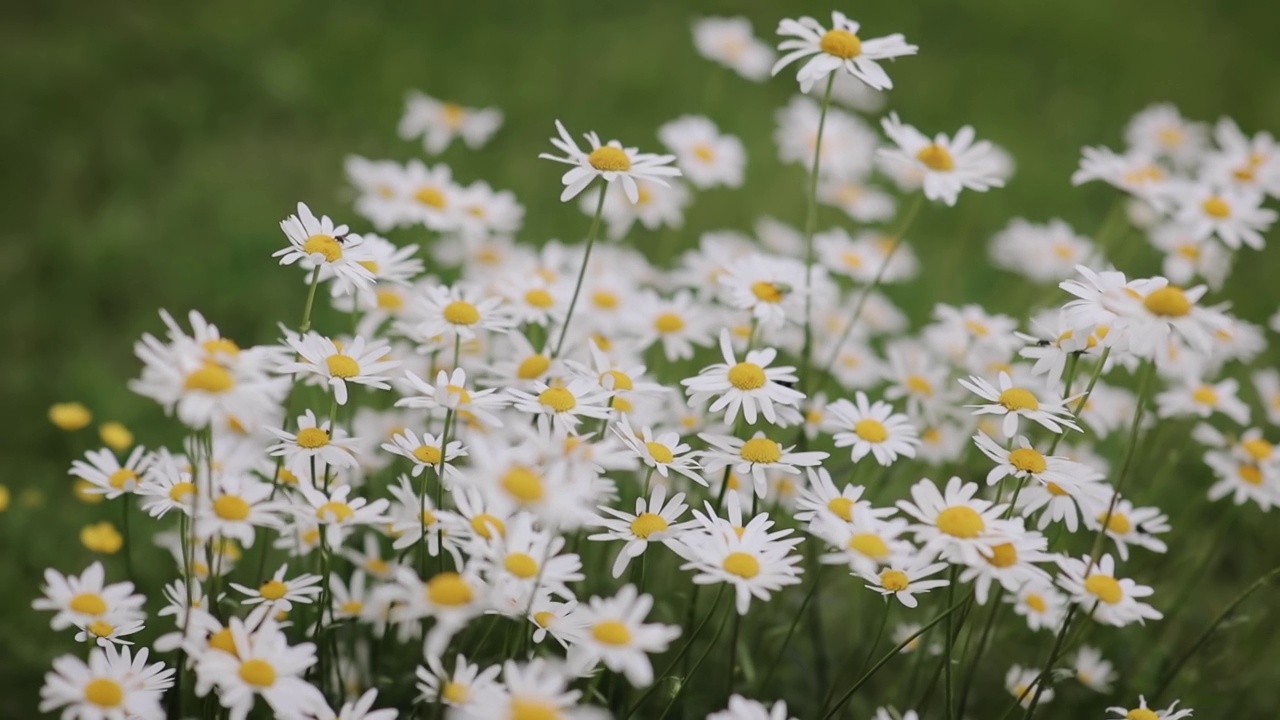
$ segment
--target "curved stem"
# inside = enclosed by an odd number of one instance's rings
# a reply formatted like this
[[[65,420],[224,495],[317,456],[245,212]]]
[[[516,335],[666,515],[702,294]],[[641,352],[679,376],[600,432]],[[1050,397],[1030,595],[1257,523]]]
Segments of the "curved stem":
[[[318,284],[318,278],[320,271],[320,264],[317,264],[312,274],[309,284],[309,289],[304,308],[303,317],[299,329],[301,333],[305,333],[311,328],[311,317]]]
[[[621,718],[625,720],[629,719],[656,690],[662,680],[669,676],[671,672],[687,653],[698,636],[714,614],[719,605],[725,589],[726,585],[721,584],[709,610],[662,672],[655,676],[655,681]],[[685,678],[692,677],[692,670]]]
[[[815,594],[818,587],[821,567],[814,576],[814,580],[794,616],[782,643],[774,653],[774,658],[759,687],[762,689],[768,687],[769,683],[780,664],[783,656],[801,620],[805,615],[805,611]]]
[[[731,604],[722,618],[715,632],[703,653],[694,664],[688,676],[684,678],[671,699],[657,720],[663,720],[674,707],[686,687],[688,687],[700,666],[706,659],[714,648],[718,639],[721,634],[730,615],[735,616],[735,624],[740,620],[740,616],[732,604]]]
[[[816,193],[820,170],[820,157],[825,123],[834,84],[835,73],[829,75],[821,106],[808,189],[806,222],[804,235],[806,276],[805,285],[804,336],[800,372],[800,389],[808,395],[812,373],[810,367],[812,354],[812,291],[814,256],[813,237],[816,231],[817,217],[817,202]]]
[[[560,354],[566,338],[570,322],[577,304],[593,247],[597,236],[602,216],[602,210],[608,185],[603,183],[600,187],[599,195],[590,229],[588,235],[583,260],[578,273],[574,291],[561,328],[559,336],[551,355],[552,360],[556,359]]]

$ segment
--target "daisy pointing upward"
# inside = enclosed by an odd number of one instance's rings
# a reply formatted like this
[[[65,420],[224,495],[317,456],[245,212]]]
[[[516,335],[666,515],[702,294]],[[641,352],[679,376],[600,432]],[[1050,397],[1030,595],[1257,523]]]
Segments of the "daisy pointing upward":
[[[916,54],[919,47],[906,43],[903,34],[895,34],[880,38],[864,39],[859,36],[860,24],[837,11],[832,11],[832,29],[825,29],[815,18],[783,19],[777,29],[777,34],[792,38],[781,42],[777,48],[781,51],[790,51],[773,66],[772,74],[777,75],[780,70],[802,58],[813,56],[802,66],[797,75],[802,92],[808,92],[816,82],[836,71],[842,69],[878,91],[892,88],[893,84],[887,73],[876,61]]]
[[[563,203],[580,194],[597,177],[602,177],[607,184],[619,179],[626,195],[632,204],[639,202],[639,191],[635,179],[642,178],[666,185],[663,177],[679,177],[682,171],[671,165],[676,156],[640,152],[635,148],[625,148],[615,139],[603,145],[595,132],[586,133],[585,137],[591,148],[589,152],[583,152],[558,119],[556,125],[559,137],[549,140],[565,157],[542,153],[538,157],[575,166],[564,174],[562,181],[566,187],[560,198]]]

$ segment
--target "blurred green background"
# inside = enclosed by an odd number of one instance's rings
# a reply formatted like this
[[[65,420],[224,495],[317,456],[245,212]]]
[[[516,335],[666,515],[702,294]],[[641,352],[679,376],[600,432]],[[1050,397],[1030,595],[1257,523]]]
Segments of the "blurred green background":
[[[515,191],[527,208],[526,239],[577,238],[587,224],[576,206],[559,204],[558,167],[536,160],[559,117],[577,133],[589,129],[652,149],[656,126],[684,112],[704,112],[744,139],[750,151],[746,191],[703,193],[689,212],[683,243],[696,242],[696,229],[747,227],[760,209],[797,224],[803,219],[799,169],[779,167],[770,140],[774,110],[796,92],[792,71],[762,86],[747,82],[695,56],[688,26],[696,15],[746,14],[766,39],[782,15],[828,16],[827,2],[543,0],[539,2],[305,2],[290,0],[91,3],[51,0],[8,6],[0,30],[0,149],[0,335],[6,346],[0,379],[5,421],[0,437],[0,481],[13,491],[13,505],[1,517],[0,683],[0,717],[26,717],[49,656],[63,648],[27,605],[47,564],[72,570],[76,531],[89,512],[72,511],[65,467],[92,439],[59,434],[44,417],[53,401],[80,399],[102,420],[121,419],[143,440],[164,422],[158,408],[127,393],[125,381],[137,374],[131,346],[140,333],[161,327],[155,311],[199,309],[243,344],[271,340],[275,321],[297,316],[304,292],[301,273],[277,267],[269,255],[284,242],[276,224],[301,199],[318,211],[355,222],[341,169],[344,155],[414,158],[421,148],[394,136],[405,93],[409,88],[474,106],[500,106],[507,122],[490,145],[477,154],[455,145],[443,158],[464,183],[480,178]],[[918,317],[937,301],[982,301],[1016,280],[985,268],[985,241],[1014,214],[1040,220],[1062,215],[1087,235],[1097,227],[1114,195],[1098,185],[1071,191],[1068,179],[1083,144],[1118,144],[1125,119],[1152,101],[1171,100],[1193,119],[1233,115],[1247,131],[1280,127],[1280,57],[1274,41],[1280,6],[1266,0],[1214,0],[1031,2],[1016,0],[927,1],[845,5],[873,35],[902,31],[922,52],[893,66],[892,108],[925,131],[952,131],[966,122],[1016,156],[1019,171],[1010,187],[981,196],[966,195],[954,211],[929,210],[916,239],[927,277],[902,299]],[[1237,267],[1230,296],[1241,316],[1260,323],[1275,306],[1268,269],[1277,266],[1274,246]],[[1155,272],[1149,253],[1130,270]]]

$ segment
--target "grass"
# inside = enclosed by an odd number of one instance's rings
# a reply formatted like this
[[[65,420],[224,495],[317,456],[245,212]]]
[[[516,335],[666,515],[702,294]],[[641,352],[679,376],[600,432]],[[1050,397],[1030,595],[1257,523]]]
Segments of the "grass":
[[[191,5],[151,1],[92,5],[57,0],[11,8],[0,31],[0,74],[7,101],[1,116],[0,335],[7,342],[0,382],[6,420],[0,439],[0,480],[14,492],[14,504],[0,519],[0,582],[8,589],[0,603],[0,716],[29,717],[40,675],[62,644],[28,607],[43,567],[88,562],[73,535],[92,513],[71,499],[64,469],[90,440],[59,435],[43,417],[52,401],[81,399],[103,420],[121,419],[146,442],[173,438],[158,410],[123,386],[137,372],[131,343],[160,326],[155,309],[199,309],[244,343],[271,340],[276,319],[295,317],[303,295],[298,274],[277,268],[268,256],[283,241],[274,224],[301,198],[329,214],[351,218],[340,166],[345,154],[406,158],[418,150],[393,136],[404,92],[410,88],[506,111],[506,126],[482,154],[452,148],[444,158],[464,181],[481,178],[514,191],[527,206],[526,239],[577,238],[587,225],[577,208],[555,203],[557,170],[536,160],[556,118],[640,145],[652,145],[655,126],[683,112],[704,112],[748,142],[748,190],[701,195],[687,218],[690,228],[749,227],[757,206],[798,225],[802,217],[801,173],[778,165],[769,141],[774,112],[795,90],[789,79],[753,86],[695,57],[687,23],[694,14],[747,14],[766,36],[781,13],[825,14],[828,3],[505,1],[450,3],[243,1]],[[1170,100],[1194,118],[1235,117],[1245,129],[1275,128],[1280,114],[1280,62],[1272,35],[1280,9],[1266,1],[1171,0],[1160,4],[1082,0],[1072,3],[928,1],[855,8],[870,32],[902,30],[922,53],[897,65],[891,106],[913,125],[949,131],[967,122],[1014,153],[1020,168],[1010,188],[965,198],[955,212],[927,212],[917,235],[926,275],[915,289],[938,288],[938,296],[898,297],[919,318],[937,301],[989,302],[1019,281],[985,268],[985,241],[1012,216],[1065,217],[1087,234],[1100,224],[1111,195],[1100,186],[1071,191],[1067,179],[1083,144],[1116,143],[1125,118],[1151,101]],[[1265,566],[1250,548],[1273,547],[1280,535],[1246,513],[1210,571],[1228,587],[1200,593],[1178,622],[1206,622]],[[1205,700],[1234,698],[1244,715],[1260,707],[1275,668],[1238,667],[1211,642],[1231,671],[1188,670]],[[1268,283],[1278,255],[1274,245],[1236,268],[1231,296],[1239,316],[1260,323],[1277,303]],[[1219,522],[1226,507],[1204,508],[1194,478],[1151,492],[1176,524]],[[1161,562],[1172,576],[1191,570],[1204,547],[1188,545],[1187,534]],[[1149,253],[1130,270],[1157,271]],[[655,238],[639,230],[631,240],[643,247]]]

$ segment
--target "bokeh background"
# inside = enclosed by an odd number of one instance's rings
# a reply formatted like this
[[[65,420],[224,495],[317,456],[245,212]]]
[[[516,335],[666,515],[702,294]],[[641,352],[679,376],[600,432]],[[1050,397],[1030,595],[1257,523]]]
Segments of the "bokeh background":
[[[0,370],[0,480],[13,494],[0,526],[0,717],[29,717],[47,661],[62,648],[29,605],[45,566],[82,567],[90,557],[76,542],[76,530],[105,506],[83,507],[71,495],[65,468],[94,438],[59,434],[44,417],[53,401],[80,400],[101,420],[121,420],[147,442],[169,437],[160,410],[124,388],[137,371],[131,345],[141,333],[161,328],[156,309],[200,310],[243,344],[271,340],[275,322],[299,314],[304,278],[269,258],[284,241],[275,224],[301,199],[328,215],[354,219],[341,168],[347,153],[403,159],[420,155],[420,146],[397,139],[394,128],[409,88],[474,106],[501,106],[507,122],[491,144],[476,154],[456,145],[442,157],[464,183],[481,178],[514,191],[527,208],[526,239],[578,238],[587,224],[575,204],[559,204],[558,168],[536,160],[557,119],[652,149],[656,126],[684,112],[706,113],[747,143],[750,155],[746,191],[701,193],[686,217],[690,228],[749,228],[760,209],[798,224],[802,221],[801,170],[779,166],[770,140],[774,113],[797,89],[790,76],[757,86],[697,57],[688,30],[695,15],[747,14],[766,38],[781,15],[827,15],[831,1],[483,0],[452,2],[249,0],[202,3],[47,1],[7,5],[0,30]],[[1013,216],[1066,218],[1086,235],[1099,225],[1114,195],[1102,187],[1071,188],[1068,179],[1083,144],[1118,144],[1125,119],[1152,101],[1169,100],[1195,119],[1233,115],[1246,130],[1280,129],[1280,53],[1274,40],[1280,6],[1267,0],[1211,0],[1028,2],[1017,0],[926,1],[846,4],[872,35],[902,31],[922,52],[895,65],[890,107],[921,129],[950,131],[967,122],[1014,154],[1019,170],[1010,187],[983,195],[967,194],[954,212],[928,212],[917,232],[926,280],[895,296],[919,318],[938,300],[986,302],[1018,280],[985,268],[985,241]],[[1277,249],[1273,247],[1240,263],[1231,281],[1237,314],[1259,323],[1274,309]],[[1241,579],[1271,561],[1243,556],[1219,561],[1210,572]],[[1175,546],[1168,568],[1197,567],[1202,548]],[[1222,692],[1239,699],[1258,671],[1242,666]],[[1156,272],[1155,257],[1136,252],[1133,270]],[[1235,530],[1251,545],[1262,531],[1245,523]]]

